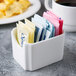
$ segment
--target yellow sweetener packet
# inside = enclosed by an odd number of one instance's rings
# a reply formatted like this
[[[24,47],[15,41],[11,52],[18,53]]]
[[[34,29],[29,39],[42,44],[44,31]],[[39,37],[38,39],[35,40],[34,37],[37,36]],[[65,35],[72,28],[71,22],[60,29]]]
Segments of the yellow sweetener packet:
[[[35,24],[30,21],[27,19],[25,19],[25,23],[28,27],[32,29],[32,34],[31,41],[34,42],[34,38],[35,30]]]
[[[29,33],[29,32],[23,28],[20,28],[19,24],[17,24],[17,39],[20,46],[23,47],[24,44],[29,42],[29,36],[30,38]],[[25,31],[24,32],[24,30],[25,30]]]
[[[25,19],[25,23],[31,28],[34,30],[35,30],[35,24],[27,19]]]
[[[34,30],[29,27],[25,22],[25,24],[19,21],[20,24],[23,25],[25,30],[27,29],[30,33],[30,36],[29,43],[34,43]]]
[[[27,24],[22,23],[24,22],[19,21],[19,23],[17,25],[17,35],[18,41],[20,45],[21,46],[22,46],[26,43],[33,43],[34,41],[34,35],[33,37],[34,31],[28,26],[27,25]]]

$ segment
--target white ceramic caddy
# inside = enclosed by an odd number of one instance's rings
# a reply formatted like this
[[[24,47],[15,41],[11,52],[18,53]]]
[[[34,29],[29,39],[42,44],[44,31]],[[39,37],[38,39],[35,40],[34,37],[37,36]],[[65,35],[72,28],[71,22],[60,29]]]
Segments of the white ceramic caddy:
[[[25,47],[20,47],[20,46],[17,41],[16,36],[17,36],[16,33],[17,35],[16,28],[14,28],[11,33],[12,41],[13,55],[14,59],[22,66],[24,70],[28,70],[31,71],[39,69],[50,64],[54,63],[63,59],[64,49],[64,34],[62,34],[58,36],[51,38],[47,40],[39,41],[41,42],[31,43],[33,44],[29,43],[25,44]]]

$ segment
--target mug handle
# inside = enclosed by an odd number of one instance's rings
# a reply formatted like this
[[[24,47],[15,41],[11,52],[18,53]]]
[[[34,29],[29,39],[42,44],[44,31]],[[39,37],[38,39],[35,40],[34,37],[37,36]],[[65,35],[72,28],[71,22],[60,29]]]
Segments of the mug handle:
[[[45,0],[44,3],[46,9],[50,11],[52,11],[52,8],[50,8],[48,3],[49,1],[50,0]]]

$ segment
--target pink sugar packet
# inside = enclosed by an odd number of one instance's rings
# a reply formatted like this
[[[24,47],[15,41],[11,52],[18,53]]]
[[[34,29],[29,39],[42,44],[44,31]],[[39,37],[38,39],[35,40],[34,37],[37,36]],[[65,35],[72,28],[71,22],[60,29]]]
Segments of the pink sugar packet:
[[[63,32],[63,20],[52,12],[53,11],[47,11],[47,12],[51,17],[51,14],[53,18],[58,20],[59,22],[59,34],[62,34]]]
[[[52,12],[51,11],[47,11],[47,13],[55,19],[59,20],[59,17]]]
[[[63,33],[63,28],[62,30],[63,24],[63,20],[57,16],[52,12],[50,11],[45,12],[43,14],[44,19],[45,18],[53,24],[55,28],[55,36],[59,35]]]

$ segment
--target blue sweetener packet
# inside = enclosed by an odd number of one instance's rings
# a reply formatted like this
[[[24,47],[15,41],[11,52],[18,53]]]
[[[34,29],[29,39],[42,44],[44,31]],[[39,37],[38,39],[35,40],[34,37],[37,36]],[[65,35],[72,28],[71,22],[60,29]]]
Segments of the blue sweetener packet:
[[[46,19],[42,17],[37,14],[34,15],[34,19],[36,19],[36,20],[40,25],[41,23],[41,27],[42,26],[45,28],[48,26],[46,22]]]
[[[41,26],[43,27],[42,33],[39,41],[42,40],[44,40],[44,36],[46,32],[46,26],[47,28],[46,24],[47,26],[45,19],[42,17],[36,14],[34,16],[35,23],[36,22]]]
[[[35,25],[36,30],[35,33],[36,34],[34,40],[35,38],[35,42],[41,41],[42,36],[43,32],[43,29],[45,29],[41,26],[40,25],[36,20],[37,19],[32,18],[31,20]],[[38,30],[38,31],[37,32],[37,30]]]
[[[47,20],[46,21],[46,22],[48,25],[46,29],[50,31],[51,33],[50,34],[50,38],[55,36],[55,29],[54,25]]]
[[[34,16],[34,20],[35,18],[37,22],[41,24],[41,26],[43,26],[45,30],[44,29],[44,33],[42,37],[43,41],[45,38],[45,36],[47,32],[47,30],[50,31],[50,38],[55,36],[55,30],[54,25],[44,18],[36,14]]]

